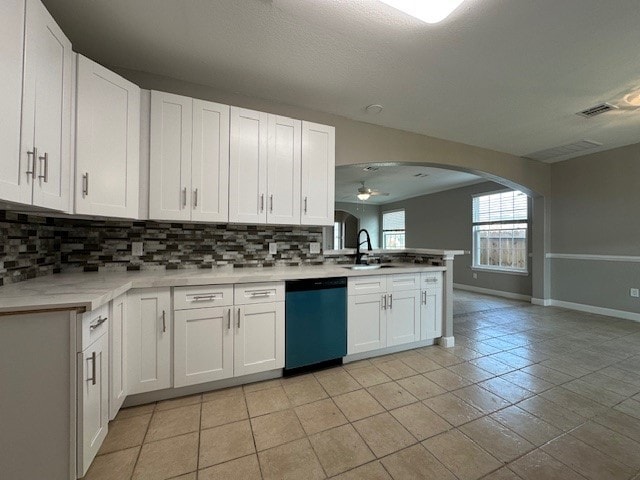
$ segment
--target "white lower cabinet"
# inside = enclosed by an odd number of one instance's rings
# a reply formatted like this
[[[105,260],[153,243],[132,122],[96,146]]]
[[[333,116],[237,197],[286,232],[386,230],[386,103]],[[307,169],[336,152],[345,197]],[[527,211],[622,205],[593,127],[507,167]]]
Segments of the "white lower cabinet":
[[[442,272],[427,272],[422,274],[418,273],[362,276],[348,278],[348,344],[347,353],[351,355],[424,340],[441,336],[442,328]]]
[[[284,367],[284,349],[285,313],[284,302],[268,302],[251,304],[236,307],[236,319],[234,345],[234,375],[239,376],[267,371]]]
[[[133,290],[128,293],[127,306],[127,374],[128,394],[142,393],[171,387],[171,297],[170,288],[165,288]]]
[[[174,387],[179,387],[219,380],[232,377],[234,372],[233,365],[233,343],[232,306],[222,307],[204,308],[174,311]]]
[[[108,431],[109,411],[108,339],[109,335],[106,332],[78,355],[77,371],[78,375],[77,382],[78,397],[77,428],[77,469],[78,477],[83,477],[97,453]]]
[[[443,313],[443,277],[442,272],[427,272],[421,274],[421,304],[420,308],[421,334],[420,338],[423,340],[442,337]]]
[[[109,303],[109,419],[113,420],[121,407],[126,397],[128,391],[127,384],[126,357],[127,343],[126,345],[127,319],[126,311],[127,303],[127,297],[124,293]]]

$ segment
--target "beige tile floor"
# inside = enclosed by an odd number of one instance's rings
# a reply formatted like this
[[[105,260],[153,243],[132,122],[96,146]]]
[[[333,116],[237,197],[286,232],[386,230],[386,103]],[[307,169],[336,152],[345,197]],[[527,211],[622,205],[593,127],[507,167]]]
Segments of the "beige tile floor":
[[[122,410],[109,427],[109,434],[86,477],[91,480],[114,479],[252,480],[257,479],[454,479],[595,480],[640,479],[640,324],[622,320],[467,293],[457,292],[455,326],[456,347],[449,349],[434,346],[363,361],[307,375],[259,383]]]

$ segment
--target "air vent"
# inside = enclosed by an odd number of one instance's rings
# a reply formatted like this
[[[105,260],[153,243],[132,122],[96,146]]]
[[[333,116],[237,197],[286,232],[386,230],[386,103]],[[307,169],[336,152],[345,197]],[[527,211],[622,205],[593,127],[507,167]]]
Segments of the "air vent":
[[[618,109],[618,107],[614,105],[607,103],[602,103],[577,113],[578,115],[589,118],[605,113],[609,111]]]
[[[574,155],[581,152],[599,147],[604,144],[589,140],[583,140],[565,145],[551,148],[531,153],[524,156],[528,158],[541,161],[545,161],[570,155]]]
[[[372,172],[378,171],[379,169],[379,167],[373,166],[368,166],[363,168],[363,171]]]

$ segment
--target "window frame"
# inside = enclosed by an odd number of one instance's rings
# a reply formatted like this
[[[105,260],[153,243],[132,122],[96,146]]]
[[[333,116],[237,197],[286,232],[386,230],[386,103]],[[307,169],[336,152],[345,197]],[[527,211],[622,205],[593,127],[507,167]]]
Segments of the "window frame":
[[[406,209],[402,208],[397,208],[399,209],[389,210],[381,212],[382,249],[397,250],[406,248]],[[394,229],[384,230],[384,215],[387,214],[395,213],[398,212],[403,212],[404,222],[404,229]],[[402,233],[404,240],[403,242],[404,246],[402,247],[391,247],[387,246],[386,241],[386,237],[385,233],[388,232],[397,234]]]
[[[472,200],[471,208],[472,214],[472,224],[471,231],[472,237],[471,266],[471,270],[516,275],[528,276],[530,269],[530,259],[529,248],[531,220],[530,197],[523,192],[516,190],[506,188],[500,190],[471,194]],[[512,267],[484,265],[478,264],[479,254],[479,246],[477,240],[477,233],[475,227],[485,225],[504,225],[506,224],[525,224],[525,268],[521,269]],[[509,192],[518,192],[522,193],[526,196],[527,210],[527,216],[526,220],[508,220],[488,221],[478,222],[474,221],[474,200],[479,197],[495,195]]]

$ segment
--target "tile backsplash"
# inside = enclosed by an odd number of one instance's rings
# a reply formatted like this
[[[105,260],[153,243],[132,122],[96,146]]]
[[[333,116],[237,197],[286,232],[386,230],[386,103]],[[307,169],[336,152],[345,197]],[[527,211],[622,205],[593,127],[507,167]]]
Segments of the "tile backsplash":
[[[250,267],[284,265],[306,265],[323,264],[323,254],[310,254],[309,242],[322,242],[322,227],[233,225],[111,220],[84,220],[65,218],[49,218],[0,210],[0,285],[17,282],[38,276],[61,272],[94,271],[114,271],[191,268],[209,268],[216,266]],[[138,257],[131,254],[131,242],[143,242],[143,255]],[[269,243],[277,243],[278,253],[269,255]]]

